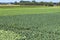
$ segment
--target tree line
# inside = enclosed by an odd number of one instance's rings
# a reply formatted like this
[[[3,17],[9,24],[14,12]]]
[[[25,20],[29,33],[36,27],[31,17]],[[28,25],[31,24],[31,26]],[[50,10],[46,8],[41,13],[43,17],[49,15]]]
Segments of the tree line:
[[[9,4],[20,5],[35,5],[46,6],[60,6],[60,2],[55,2],[57,3],[51,2],[46,2],[40,1],[42,2],[36,2],[35,0],[29,1],[25,1],[21,0],[20,2],[14,1],[16,2],[11,3],[13,2],[9,3],[0,3],[1,4]]]

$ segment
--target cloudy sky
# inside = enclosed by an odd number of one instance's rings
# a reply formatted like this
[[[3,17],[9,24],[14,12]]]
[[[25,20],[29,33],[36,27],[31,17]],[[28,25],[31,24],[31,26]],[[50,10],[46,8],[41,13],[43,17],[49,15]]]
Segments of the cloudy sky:
[[[49,1],[55,2],[59,2],[60,0],[35,0],[39,2],[42,1],[51,2]],[[12,2],[17,1],[17,2],[21,0],[0,0],[0,2]],[[33,1],[31,0],[23,0],[26,1]]]

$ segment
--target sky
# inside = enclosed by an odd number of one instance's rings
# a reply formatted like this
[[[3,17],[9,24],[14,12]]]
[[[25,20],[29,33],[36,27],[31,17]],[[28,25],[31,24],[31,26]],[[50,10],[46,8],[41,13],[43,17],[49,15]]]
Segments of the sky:
[[[42,1],[47,2],[52,2],[50,1],[55,2],[60,2],[60,0],[35,0],[38,2]],[[15,2],[15,1],[19,2],[21,0],[0,0],[0,2]],[[26,1],[33,1],[31,0],[23,0]]]

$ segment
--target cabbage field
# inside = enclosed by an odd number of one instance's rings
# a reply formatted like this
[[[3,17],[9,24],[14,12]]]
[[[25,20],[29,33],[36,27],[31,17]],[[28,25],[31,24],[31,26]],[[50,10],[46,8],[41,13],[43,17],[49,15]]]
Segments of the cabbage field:
[[[19,7],[9,8],[5,7],[7,8],[0,8],[0,40],[60,40],[60,7],[27,7],[23,8],[25,7]]]

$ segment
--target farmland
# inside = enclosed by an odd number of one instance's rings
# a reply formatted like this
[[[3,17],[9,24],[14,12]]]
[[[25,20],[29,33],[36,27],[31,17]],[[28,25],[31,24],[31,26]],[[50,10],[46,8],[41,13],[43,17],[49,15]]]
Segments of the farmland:
[[[11,15],[15,15],[28,14],[46,14],[49,13],[47,14],[51,13],[49,14],[54,13],[54,14],[60,12],[60,7],[12,7],[14,8],[10,7],[3,7],[1,8],[0,9],[0,16]]]
[[[60,7],[13,7],[15,8],[9,7],[11,8],[7,7],[2,7],[4,8],[0,8],[0,40],[60,40]]]

